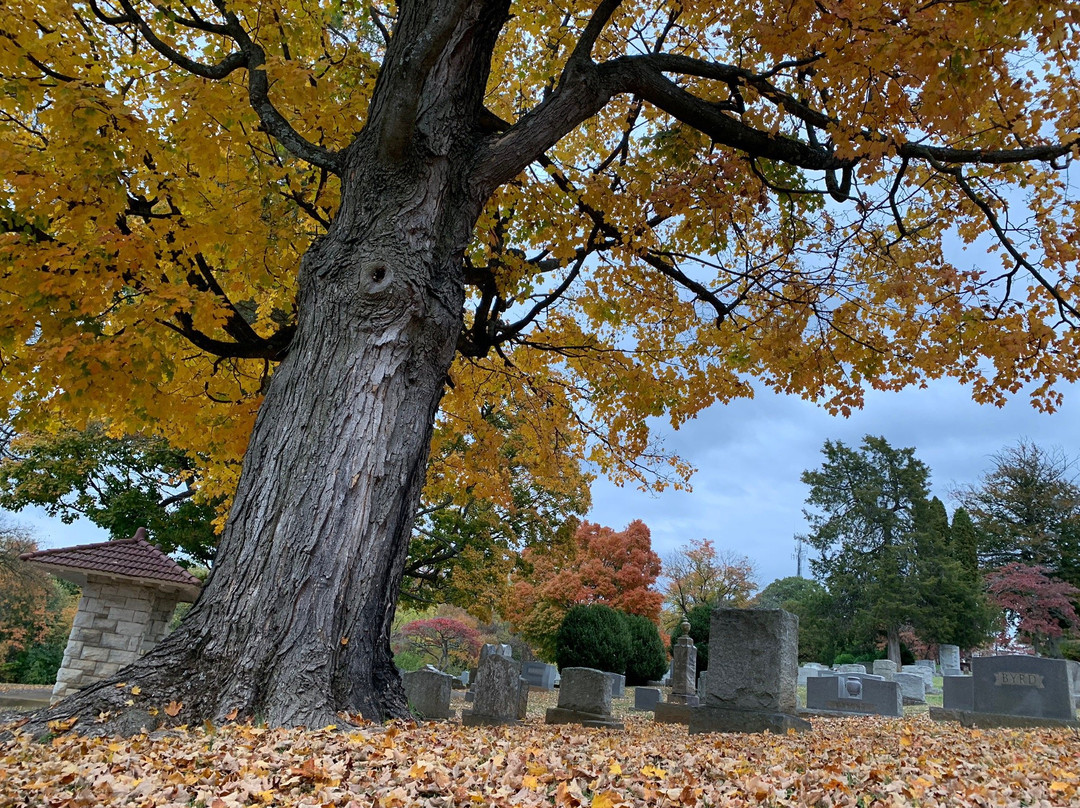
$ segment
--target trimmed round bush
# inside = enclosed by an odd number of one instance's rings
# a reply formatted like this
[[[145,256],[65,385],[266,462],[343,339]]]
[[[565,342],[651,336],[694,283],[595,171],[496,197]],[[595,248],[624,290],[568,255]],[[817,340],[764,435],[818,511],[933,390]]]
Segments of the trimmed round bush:
[[[633,686],[646,685],[649,681],[661,679],[666,672],[668,663],[668,657],[657,627],[654,623],[644,616],[629,614],[620,612],[625,622],[629,639],[629,651],[626,663],[626,684]]]
[[[630,639],[624,619],[615,609],[599,604],[573,606],[567,613],[556,634],[556,664],[560,670],[567,667],[585,667],[621,674],[625,672],[630,648]]]

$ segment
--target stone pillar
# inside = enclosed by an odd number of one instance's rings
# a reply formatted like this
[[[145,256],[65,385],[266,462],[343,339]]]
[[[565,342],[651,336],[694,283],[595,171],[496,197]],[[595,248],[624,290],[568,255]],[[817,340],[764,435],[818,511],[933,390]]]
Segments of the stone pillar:
[[[785,732],[789,729],[801,731],[811,728],[809,722],[794,715],[797,705],[796,688],[798,664],[798,618],[784,610],[718,608],[711,613],[709,671],[705,705],[692,710],[689,725],[689,732]]]
[[[671,691],[667,701],[673,704],[681,704],[695,706],[699,703],[696,688],[697,675],[696,668],[697,651],[692,639],[689,635],[690,623],[685,621],[681,625],[683,633],[677,640],[673,652],[671,683]]]

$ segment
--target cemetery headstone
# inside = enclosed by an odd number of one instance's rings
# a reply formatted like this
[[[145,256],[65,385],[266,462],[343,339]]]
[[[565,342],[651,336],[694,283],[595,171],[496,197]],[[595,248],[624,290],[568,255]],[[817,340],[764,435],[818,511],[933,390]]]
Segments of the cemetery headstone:
[[[930,659],[917,659],[914,664],[922,667],[926,667],[930,669],[932,673],[936,670],[936,664],[934,660]]]
[[[877,715],[895,717],[903,717],[903,700],[899,683],[867,674],[849,673],[832,676],[819,676],[807,680],[807,712],[845,715]]]
[[[697,689],[698,702],[701,703],[705,700],[707,689],[707,680],[708,672],[704,671],[698,674]]]
[[[820,668],[808,666],[799,666],[797,674],[797,684],[800,686],[805,686],[808,678],[817,678],[820,673]]]
[[[840,673],[852,673],[861,675],[869,673],[864,663],[844,663],[834,666],[835,670]]]
[[[1068,720],[1075,719],[1075,710],[1072,702],[1068,668],[1066,660],[1018,656],[978,657],[972,661],[972,675],[974,686],[974,711],[979,712]]]
[[[568,667],[561,671],[562,680],[559,689],[558,706],[546,711],[545,722],[549,724],[560,724],[575,723],[590,727],[613,728],[623,729],[623,722],[616,720],[611,714],[611,678],[607,673],[590,668]]]
[[[689,635],[690,623],[685,621],[681,624],[682,634],[675,643],[671,668],[671,692],[667,701],[676,704],[696,705],[698,701],[696,691],[697,667],[696,663],[697,651],[692,639]]]
[[[891,680],[893,675],[897,672],[897,666],[894,661],[887,659],[879,659],[873,661],[872,668],[872,673],[883,677],[886,681]]]
[[[1074,706],[1080,709],[1080,662],[1068,660],[1067,666]]]
[[[522,671],[522,676],[528,681],[529,685],[543,690],[550,691],[555,689],[555,685],[557,670],[554,666],[546,663],[534,661],[523,664]]]
[[[462,721],[465,726],[512,724],[518,721],[522,691],[520,672],[520,664],[512,659],[499,653],[489,653],[481,659],[474,687],[473,708],[471,712],[463,712]]]
[[[716,732],[763,732],[785,733],[789,729],[804,731],[810,728],[809,722],[795,715],[797,707],[796,689],[798,661],[798,617],[783,610],[718,608],[712,612],[710,627],[710,657],[705,704],[692,710],[689,725],[689,733]]]
[[[939,660],[942,676],[955,676],[961,674],[960,651],[959,646],[944,644],[939,646]]]
[[[611,679],[612,683],[612,698],[623,698],[625,694],[625,675],[613,673],[608,673],[608,675]]]
[[[939,710],[931,708],[931,717],[940,720],[957,720],[966,726],[986,727],[1001,726],[1066,726],[1079,728],[1069,678],[1069,669],[1066,660],[1019,655],[990,656],[972,659],[972,675],[966,678],[971,680],[972,706],[970,710],[952,706],[958,702],[951,691],[945,707]],[[949,691],[954,689],[953,676],[944,680]]]
[[[943,706],[944,710],[974,711],[974,698],[973,677],[962,675],[960,676],[949,676],[943,677]]]
[[[930,693],[935,692],[934,675],[933,669],[925,666],[915,665],[904,665],[900,672],[916,674],[922,676],[924,680],[925,693]]]
[[[635,694],[634,709],[642,711],[653,711],[661,699],[661,689],[654,687],[635,687]]]
[[[450,705],[452,686],[455,677],[437,670],[426,668],[406,673],[401,677],[410,708],[422,719],[431,720],[443,720],[451,717]]]
[[[913,704],[926,704],[925,694],[926,688],[925,683],[925,679],[921,674],[900,672],[893,674],[893,680],[900,685],[904,705]]]

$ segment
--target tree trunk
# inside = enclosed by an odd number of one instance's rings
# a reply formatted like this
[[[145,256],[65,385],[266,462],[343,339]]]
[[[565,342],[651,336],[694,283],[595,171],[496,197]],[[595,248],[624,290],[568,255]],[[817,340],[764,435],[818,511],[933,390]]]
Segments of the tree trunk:
[[[415,512],[420,498],[435,414],[455,349],[464,299],[461,255],[481,207],[456,189],[463,187],[447,159],[432,160],[403,181],[401,172],[381,172],[376,161],[361,157],[331,232],[306,255],[301,270],[298,332],[288,354],[276,371],[254,428],[235,500],[210,579],[182,625],[149,654],[111,680],[79,693],[49,711],[39,723],[76,714],[125,713],[182,702],[176,722],[224,719],[227,715],[252,716],[273,725],[321,726],[335,722],[338,710],[359,713],[371,720],[408,715],[404,693],[393,665],[388,638]]]
[[[894,662],[898,669],[902,666],[901,655],[901,648],[899,628],[892,626],[887,631],[887,651],[888,659]]]
[[[312,246],[300,265],[297,334],[272,380],[251,436],[234,502],[209,582],[181,626],[147,655],[112,679],[86,689],[34,718],[30,731],[43,731],[47,721],[81,715],[84,732],[90,716],[109,715],[99,731],[136,731],[172,704],[174,724],[250,716],[276,726],[321,726],[339,721],[337,712],[359,713],[371,721],[408,714],[403,688],[392,662],[389,634],[414,518],[422,488],[435,415],[459,336],[464,302],[463,254],[493,183],[474,179],[484,134],[477,129],[493,46],[507,13],[507,0],[462,0],[451,9],[443,0],[418,0],[402,7],[363,130],[342,156],[340,209],[327,235]]]

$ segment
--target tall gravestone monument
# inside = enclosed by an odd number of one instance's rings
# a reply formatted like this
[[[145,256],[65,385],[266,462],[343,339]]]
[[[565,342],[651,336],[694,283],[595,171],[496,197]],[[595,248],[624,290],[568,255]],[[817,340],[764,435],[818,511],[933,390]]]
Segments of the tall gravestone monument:
[[[752,609],[718,608],[711,613],[709,671],[705,704],[691,710],[689,733],[718,732],[764,732],[784,733],[789,729],[804,731],[810,729],[810,722],[795,715],[797,707],[796,686],[797,681],[798,619],[794,614],[778,609]]]
[[[697,650],[689,633],[690,623],[684,620],[681,626],[683,634],[675,641],[670,676],[670,685],[671,689],[666,702],[656,704],[654,715],[655,720],[664,723],[688,723],[691,709],[700,703],[696,688],[697,670]]]

